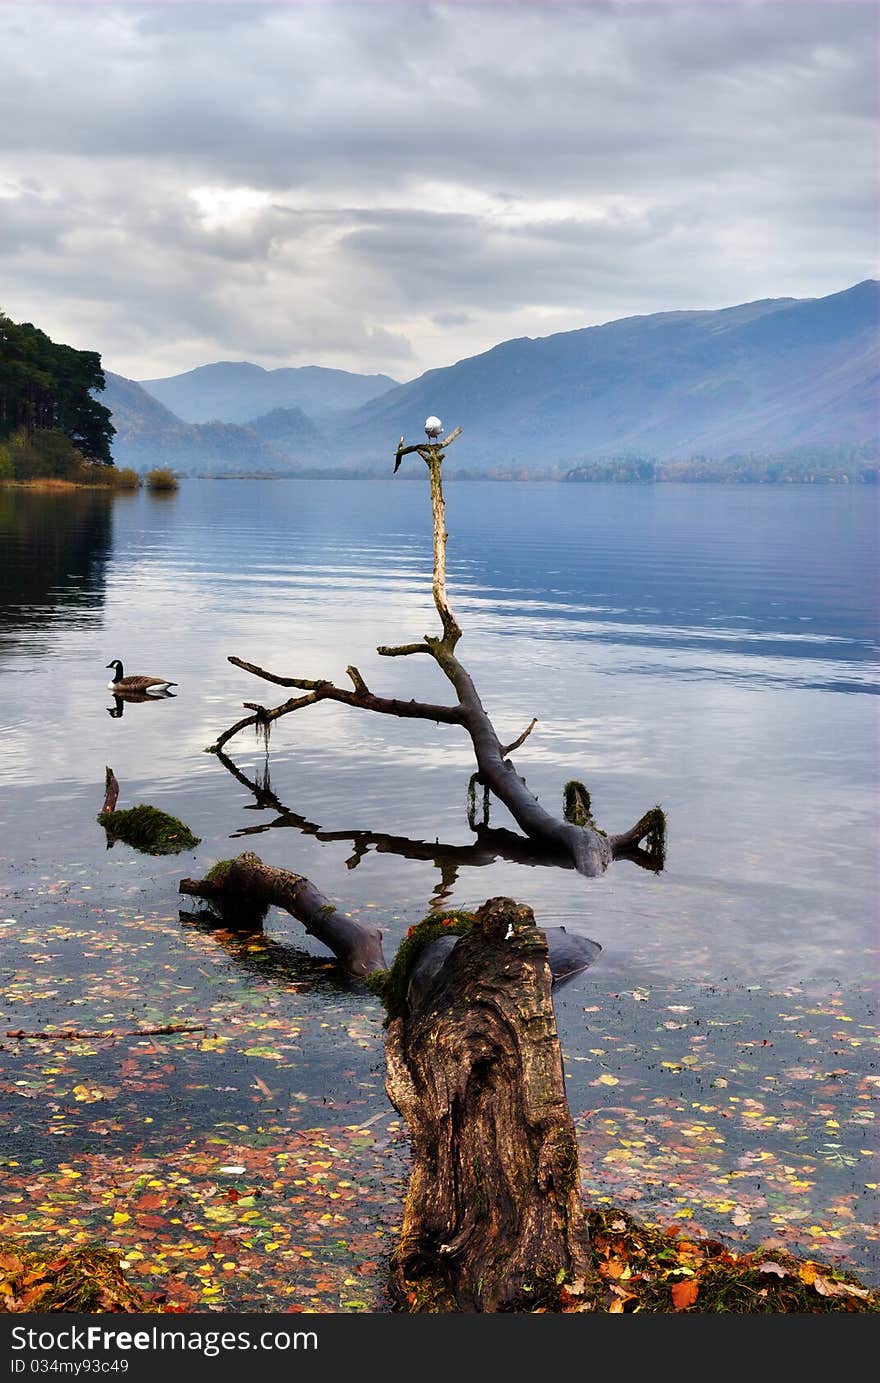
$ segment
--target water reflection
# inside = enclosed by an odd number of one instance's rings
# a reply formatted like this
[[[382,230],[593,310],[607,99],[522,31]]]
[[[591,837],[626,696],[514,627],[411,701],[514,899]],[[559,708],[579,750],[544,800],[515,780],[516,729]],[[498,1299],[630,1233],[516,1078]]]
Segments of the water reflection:
[[[92,622],[105,597],[106,567],[113,547],[113,496],[101,490],[66,491],[58,493],[0,488],[0,641],[10,647],[25,641],[34,652],[33,631],[47,629],[59,612],[68,628]]]
[[[459,879],[460,869],[490,866],[501,859],[530,867],[549,867],[573,870],[574,864],[569,852],[538,844],[512,830],[490,827],[490,795],[475,773],[471,776],[468,794],[468,824],[477,839],[471,844],[465,845],[415,839],[407,836],[365,829],[328,831],[286,806],[272,789],[268,753],[252,779],[222,750],[215,755],[230,774],[254,795],[256,810],[275,810],[278,814],[274,820],[239,829],[229,838],[240,838],[280,828],[291,828],[324,843],[351,842],[353,849],[345,864],[348,870],[355,870],[369,852],[429,862],[439,871],[440,877],[431,894],[428,908],[435,910],[447,906]],[[627,844],[614,848],[614,860],[627,860],[653,873],[660,873],[664,866],[664,852]],[[480,792],[482,819],[476,819],[477,785],[484,789]]]
[[[231,960],[246,973],[266,984],[327,996],[337,996],[342,993],[363,993],[362,983],[346,972],[335,957],[317,956],[288,943],[277,941],[261,929],[245,933],[218,926],[217,913],[209,910],[181,910],[179,914],[180,922],[186,926],[211,936]]]
[[[174,698],[176,694],[167,690],[150,694],[142,692],[135,692],[113,693],[114,705],[106,708],[110,716],[114,718],[122,718],[125,704],[141,704],[155,702]]]

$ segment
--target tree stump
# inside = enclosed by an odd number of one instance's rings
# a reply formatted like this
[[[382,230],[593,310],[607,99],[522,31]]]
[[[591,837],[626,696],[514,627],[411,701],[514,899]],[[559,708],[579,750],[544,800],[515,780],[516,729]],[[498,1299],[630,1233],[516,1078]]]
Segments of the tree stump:
[[[398,1305],[409,1311],[469,1312],[528,1311],[557,1300],[560,1286],[587,1274],[588,1243],[579,1176],[575,1130],[566,1099],[562,1061],[552,1001],[546,941],[530,909],[507,898],[489,899],[478,911],[473,929],[455,945],[432,985],[388,1028],[386,1090],[410,1130],[413,1166],[400,1239],[391,1258],[391,1287]]]

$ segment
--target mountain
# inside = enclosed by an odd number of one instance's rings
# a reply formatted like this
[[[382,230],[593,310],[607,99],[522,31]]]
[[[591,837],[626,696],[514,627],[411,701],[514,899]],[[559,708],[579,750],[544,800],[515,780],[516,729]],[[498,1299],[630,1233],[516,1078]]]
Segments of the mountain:
[[[322,446],[321,434],[315,423],[299,408],[278,408],[250,421],[247,428],[262,439],[286,450],[307,449],[311,455]]]
[[[294,470],[306,468],[390,470],[398,437],[419,441],[425,416],[437,413],[449,428],[460,424],[464,434],[449,455],[448,469],[476,473],[565,472],[593,459],[626,456],[673,462],[698,456],[722,460],[737,453],[777,456],[801,449],[878,445],[878,322],[880,284],[871,280],[820,299],[768,299],[713,311],[677,311],[634,317],[538,339],[520,338],[398,386],[385,376],[362,376],[318,368],[266,371],[255,365],[220,363],[143,386],[109,373],[101,401],[111,409],[118,434],[112,447],[117,464],[146,469],[162,464],[197,474]],[[174,391],[181,391],[182,409],[230,417],[236,422],[190,422],[172,412]],[[322,413],[319,398],[339,404],[338,380],[361,397],[345,412]],[[289,399],[289,379],[298,380],[299,400]]]
[[[396,381],[382,374],[368,376],[315,366],[267,370],[250,362],[216,362],[175,376],[141,381],[142,387],[181,419],[191,423],[211,422],[245,423],[276,409],[299,408],[311,418],[319,420],[337,411],[355,408],[395,387]]]
[[[665,461],[694,456],[723,457],[744,451],[775,453],[799,447],[873,443],[878,439],[878,282],[870,280],[822,299],[769,299],[714,311],[678,311],[629,318],[544,338],[509,340],[482,354],[427,373],[336,419],[326,431],[335,461],[387,469],[399,436],[418,441],[425,416],[437,413],[448,427],[462,425],[464,435],[449,456],[450,470],[566,469],[585,459],[630,453]]]
[[[102,402],[110,409],[116,433],[112,448],[116,465],[143,471],[161,466],[196,474],[295,471],[300,460],[311,460],[317,435],[314,423],[293,409],[294,421],[288,420],[287,438],[262,435],[257,429],[222,423],[192,424],[183,421],[149,394],[136,382],[106,371],[106,389],[101,395]]]

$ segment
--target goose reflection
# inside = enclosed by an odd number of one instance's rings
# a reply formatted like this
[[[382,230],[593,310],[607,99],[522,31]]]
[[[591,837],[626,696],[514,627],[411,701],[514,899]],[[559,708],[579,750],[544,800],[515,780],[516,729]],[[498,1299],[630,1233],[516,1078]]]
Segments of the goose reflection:
[[[173,699],[177,693],[166,691],[150,694],[138,691],[115,692],[113,697],[114,705],[106,708],[109,715],[115,719],[123,716],[125,703],[154,703],[166,699]]]

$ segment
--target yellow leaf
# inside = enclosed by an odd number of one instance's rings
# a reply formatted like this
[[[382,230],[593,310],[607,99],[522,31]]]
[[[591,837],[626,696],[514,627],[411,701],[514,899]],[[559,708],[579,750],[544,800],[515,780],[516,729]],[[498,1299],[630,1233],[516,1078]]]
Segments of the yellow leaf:
[[[619,1079],[609,1074],[603,1074],[598,1079],[598,1083],[607,1086],[615,1086],[619,1083]]]
[[[130,1214],[123,1212],[115,1211],[112,1218],[112,1223],[117,1226],[124,1224],[130,1220]]]

